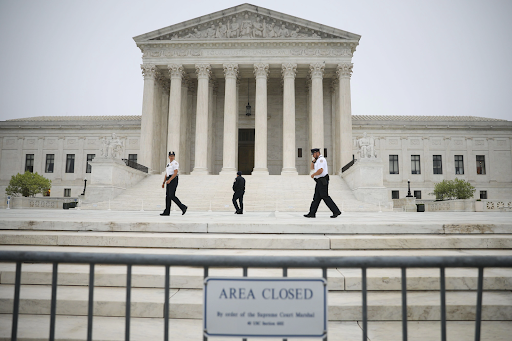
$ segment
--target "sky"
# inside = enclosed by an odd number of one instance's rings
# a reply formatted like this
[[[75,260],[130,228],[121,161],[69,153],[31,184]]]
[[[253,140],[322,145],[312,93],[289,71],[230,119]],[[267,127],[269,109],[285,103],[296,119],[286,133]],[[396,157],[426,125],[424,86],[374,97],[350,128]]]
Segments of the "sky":
[[[512,120],[512,0],[374,0],[256,1],[252,4],[361,35],[361,39],[353,58],[354,65],[351,86],[353,115],[429,115],[474,116]],[[91,0],[0,0],[0,120],[40,116],[141,115],[143,82],[140,68],[141,54],[132,37],[207,14],[241,4],[235,1]]]

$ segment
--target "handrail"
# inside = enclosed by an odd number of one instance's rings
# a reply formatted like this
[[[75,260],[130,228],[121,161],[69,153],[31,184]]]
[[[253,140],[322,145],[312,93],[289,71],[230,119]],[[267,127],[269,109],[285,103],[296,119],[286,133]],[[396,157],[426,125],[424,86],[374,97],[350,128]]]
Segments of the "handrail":
[[[354,163],[358,160],[356,159],[352,159],[351,161],[344,166],[342,168],[342,173],[349,169],[350,167],[354,165]]]
[[[148,173],[148,167],[145,166],[137,163],[134,161],[127,159],[122,159],[122,161],[124,161],[127,166],[138,170],[143,172]]]

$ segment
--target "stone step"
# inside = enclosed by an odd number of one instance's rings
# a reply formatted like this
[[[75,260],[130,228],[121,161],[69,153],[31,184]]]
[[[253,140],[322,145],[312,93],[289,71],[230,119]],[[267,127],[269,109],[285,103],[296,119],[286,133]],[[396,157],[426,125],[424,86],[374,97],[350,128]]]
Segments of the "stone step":
[[[276,176],[249,176],[244,176],[246,180],[246,190],[244,198],[244,208],[248,211],[275,211],[306,212],[309,208],[314,192],[315,182],[307,175],[290,177]],[[233,193],[232,188],[234,177],[219,175],[180,175],[176,195],[192,211],[233,211],[232,200]],[[118,210],[138,210],[142,208],[149,211],[162,210],[165,206],[165,190],[161,188],[163,175],[150,175],[140,182],[109,201],[93,202],[94,198],[86,198],[92,202],[83,204],[82,209],[106,209],[110,208]],[[357,200],[345,181],[338,176],[332,176],[330,181],[329,194],[343,211],[392,211],[392,207],[384,204],[380,207]],[[324,213],[329,211],[325,205],[321,205],[319,210]],[[197,193],[202,193],[198,198]]]
[[[48,340],[49,330],[49,315],[19,315],[18,340],[42,341]],[[56,315],[56,340],[81,341],[87,339],[87,316]],[[93,320],[93,339],[105,341],[125,341],[125,317],[111,317],[95,316]],[[163,340],[163,326],[164,322],[162,318],[131,318],[130,339],[136,341]],[[173,341],[196,341],[202,339],[202,321],[195,319],[169,319],[169,331]],[[361,341],[362,337],[361,321],[345,322],[330,321],[328,325],[328,340],[333,341]],[[368,326],[368,341],[396,341],[402,338],[402,326],[400,322],[389,321],[385,322],[369,321]],[[432,321],[408,321],[408,335],[410,340],[438,341],[440,337],[440,323]],[[509,341],[512,333],[512,323],[507,321],[483,321],[481,327],[481,341]],[[447,321],[447,336],[448,340],[469,341],[474,341],[474,321]],[[0,341],[9,341],[11,336],[12,316],[7,314],[0,314]],[[305,338],[295,339],[290,338],[289,341],[296,340],[311,341],[319,339],[309,339]],[[250,338],[251,341],[260,340],[277,340],[269,338],[262,339]],[[220,338],[210,338],[215,341]]]
[[[330,291],[328,295],[328,303],[329,321],[356,321],[361,319],[361,293],[356,291]],[[203,294],[201,289],[170,289],[169,318],[192,319],[201,319]],[[377,321],[401,320],[401,292],[371,291],[368,294],[368,319]],[[409,320],[440,320],[440,306],[439,291],[412,291],[407,293],[408,313]],[[132,288],[131,317],[163,317],[164,289]],[[37,285],[22,285],[20,292],[20,314],[46,315],[50,313],[51,286]],[[94,293],[94,314],[100,316],[124,316],[126,290],[122,288],[104,287],[96,287]],[[57,290],[57,314],[66,315],[87,315],[88,288],[79,286],[59,286]],[[482,319],[492,321],[512,321],[512,293],[508,291],[486,291],[483,296]],[[475,319],[476,291],[471,291],[446,291],[447,319],[455,321],[470,321]],[[0,285],[0,313],[12,313],[14,290],[14,285]]]
[[[512,234],[502,235],[479,234],[461,235],[389,235],[382,236],[366,235],[346,235],[345,236],[316,234],[237,234],[199,233],[102,232],[40,231],[5,230],[0,232],[0,245],[31,245],[129,247],[158,248],[176,248],[225,249],[313,250],[342,249],[363,250],[392,249],[512,249]]]
[[[447,234],[512,234],[512,213],[445,212],[437,213],[419,213],[367,212],[363,214],[353,212],[345,213],[335,219],[329,219],[330,213],[319,212],[316,219],[305,219],[301,213],[289,212],[250,212],[243,215],[236,215],[231,212],[187,212],[184,216],[179,212],[171,212],[171,216],[160,216],[157,212],[143,211],[112,211],[14,209],[2,211],[0,215],[0,230],[38,230],[61,231],[136,232],[199,232],[245,234],[338,234],[342,235],[369,234],[379,235],[394,234]]]
[[[401,289],[401,269],[367,269],[368,290],[392,291]],[[334,291],[340,291],[344,290],[353,291],[361,290],[361,269],[328,269],[328,289]],[[171,267],[171,288],[178,289],[202,289],[204,268],[193,267]],[[165,272],[163,267],[132,266],[132,286],[140,288],[164,288]],[[477,290],[477,269],[457,268],[447,268],[446,273],[446,290]],[[407,269],[407,280],[408,290],[439,290],[439,269]],[[95,287],[124,287],[126,283],[126,266],[95,265]],[[58,272],[58,285],[79,286],[88,286],[89,276],[89,265],[60,264]],[[22,284],[33,285],[50,285],[52,280],[52,264],[22,264]],[[510,290],[512,286],[512,269],[494,268],[485,268],[484,286],[485,290]],[[0,284],[15,284],[15,264],[0,264]],[[262,269],[248,268],[248,275],[256,277],[282,277],[282,269]],[[288,269],[288,277],[321,277],[321,269]],[[242,276],[242,270],[230,268],[210,268],[210,276],[216,276],[233,277]]]

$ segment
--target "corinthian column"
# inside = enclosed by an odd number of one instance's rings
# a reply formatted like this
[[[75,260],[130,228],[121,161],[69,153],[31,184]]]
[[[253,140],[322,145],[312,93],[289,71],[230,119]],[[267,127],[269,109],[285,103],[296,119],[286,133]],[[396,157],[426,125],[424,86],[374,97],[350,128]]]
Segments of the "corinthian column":
[[[168,120],[168,124],[167,151],[174,151],[176,155],[176,159],[179,161],[181,156],[180,151],[180,140],[181,114],[182,98],[181,100],[182,92],[182,80],[184,73],[183,65],[177,64],[170,64],[168,67],[170,79],[169,111]]]
[[[325,65],[324,63],[314,63],[310,65],[310,72],[312,83],[311,95],[312,103],[311,108],[312,112],[311,117],[311,128],[312,126],[311,137],[311,148],[319,148],[321,153],[323,154],[324,142],[324,129],[323,106],[323,76]]]
[[[225,64],[223,65],[225,77],[225,93],[224,116],[223,152],[223,166],[220,174],[224,174],[235,175],[236,170],[237,120],[237,105],[236,101],[237,97],[237,88],[238,64]]]
[[[153,166],[155,160],[153,147],[154,143],[153,139],[156,137],[157,133],[154,129],[156,120],[155,95],[155,79],[157,71],[155,64],[142,64],[141,67],[144,80],[143,100],[142,109],[141,128],[140,151],[140,163],[148,167],[150,172],[155,172],[156,170]]]
[[[339,115],[339,123],[340,145],[337,149],[341,167],[342,167],[352,160],[352,128],[351,105],[350,80],[353,64],[351,63],[340,63],[337,67],[337,72],[339,84],[338,89],[338,102],[337,100]]]
[[[208,147],[208,118],[209,112],[208,108],[209,96],[209,80],[211,72],[211,68],[209,64],[196,64],[195,66],[198,80],[197,97],[196,120],[195,151],[195,163],[194,168],[191,174],[197,175],[209,173],[207,163],[208,159],[207,155]]]
[[[295,84],[294,84],[296,73],[297,64],[293,63],[282,64],[283,88],[283,166],[281,175],[298,175],[295,163]]]
[[[267,160],[267,78],[269,70],[269,64],[265,63],[256,63],[254,66],[254,72],[256,79],[256,93],[255,116],[255,160],[254,164],[255,166],[252,173],[254,175],[268,175]]]

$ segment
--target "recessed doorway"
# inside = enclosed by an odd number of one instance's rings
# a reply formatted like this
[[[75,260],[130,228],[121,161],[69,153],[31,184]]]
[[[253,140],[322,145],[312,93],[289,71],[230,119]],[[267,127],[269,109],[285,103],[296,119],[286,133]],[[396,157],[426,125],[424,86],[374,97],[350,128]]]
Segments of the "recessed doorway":
[[[238,144],[238,170],[242,172],[243,175],[250,175],[254,168],[255,129],[239,129]]]

